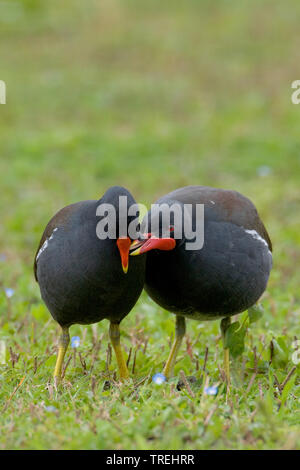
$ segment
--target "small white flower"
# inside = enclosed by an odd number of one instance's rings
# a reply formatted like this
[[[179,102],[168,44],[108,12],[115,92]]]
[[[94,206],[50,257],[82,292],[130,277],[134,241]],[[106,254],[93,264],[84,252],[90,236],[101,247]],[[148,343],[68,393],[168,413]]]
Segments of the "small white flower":
[[[204,392],[206,395],[210,395],[214,396],[217,395],[218,391],[218,387],[216,386],[212,386],[208,387],[205,387]]]
[[[264,165],[257,168],[257,172],[258,176],[263,177],[265,177],[271,174],[272,173],[272,169],[268,166],[266,165]]]
[[[160,385],[166,381],[166,376],[165,378],[164,374],[160,373],[156,373],[154,376],[153,374],[152,381],[155,383],[159,385]]]
[[[45,406],[45,410],[49,412],[55,413],[57,410],[57,408],[55,406],[51,405],[47,406]]]
[[[71,347],[74,348],[78,348],[80,344],[80,338],[79,336],[75,336],[71,338]]]
[[[10,288],[4,288],[5,292],[7,298],[11,298],[14,294],[15,290],[14,292],[14,289]]]

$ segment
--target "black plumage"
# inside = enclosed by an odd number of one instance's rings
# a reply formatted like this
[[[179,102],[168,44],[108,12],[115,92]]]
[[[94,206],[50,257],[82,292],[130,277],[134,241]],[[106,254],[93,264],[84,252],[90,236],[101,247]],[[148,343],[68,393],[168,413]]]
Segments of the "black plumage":
[[[272,265],[272,245],[268,234],[253,204],[249,199],[237,192],[201,186],[188,186],[174,191],[159,199],[156,204],[178,205],[191,204],[192,210],[193,229],[196,225],[195,204],[204,204],[204,244],[202,249],[187,251],[185,238],[177,240],[174,248],[167,251],[160,251],[156,241],[153,251],[148,241],[148,248],[143,249],[144,242],[135,245],[136,251],[142,253],[147,252],[145,288],[152,299],[165,309],[180,316],[200,320],[210,320],[227,317],[244,311],[256,303],[266,288]],[[150,231],[153,235],[151,228],[151,214],[151,210],[147,215]],[[160,223],[158,236],[163,237],[164,229]],[[181,333],[185,329],[181,318]]]
[[[88,324],[107,319],[114,325],[118,325],[134,306],[143,288],[144,283],[145,257],[130,259],[127,274],[122,268],[120,253],[117,243],[118,237],[118,224],[115,239],[99,239],[96,233],[97,224],[101,218],[95,214],[100,204],[112,204],[116,210],[116,221],[125,216],[127,228],[133,218],[125,213],[119,214],[119,196],[127,196],[127,208],[136,202],[130,193],[124,188],[116,186],[109,189],[100,200],[92,200],[79,202],[66,207],[59,211],[51,220],[44,231],[35,259],[35,275],[40,287],[42,297],[54,319],[60,324],[66,337],[64,343],[68,340],[67,328],[75,323]],[[129,238],[128,251],[131,241]]]

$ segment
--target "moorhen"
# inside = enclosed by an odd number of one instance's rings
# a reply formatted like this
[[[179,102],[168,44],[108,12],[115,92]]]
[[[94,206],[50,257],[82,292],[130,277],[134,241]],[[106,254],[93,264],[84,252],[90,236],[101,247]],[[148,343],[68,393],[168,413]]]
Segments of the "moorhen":
[[[221,330],[224,344],[225,333],[230,323],[230,317],[246,310],[255,304],[266,288],[272,265],[272,245],[268,234],[252,202],[239,192],[202,186],[188,186],[176,190],[164,196],[155,203],[160,207],[149,211],[143,223],[148,222],[148,231],[140,240],[133,241],[129,255],[134,256],[147,252],[145,289],[151,298],[162,307],[176,315],[176,330],[175,339],[168,359],[164,369],[164,375],[168,378],[172,373],[176,357],[185,332],[185,317],[198,320],[206,320],[221,319]],[[203,227],[204,242],[202,248],[188,250],[185,235],[175,240],[176,224],[175,218],[162,222],[160,208],[163,203],[170,207],[174,204],[183,209],[184,203],[189,212],[193,230]],[[229,385],[229,350],[224,348],[224,366],[227,382]],[[203,204],[205,210],[196,215],[196,204]],[[154,233],[151,227],[155,223],[156,227]]]
[[[34,267],[35,277],[39,285],[42,297],[52,316],[61,326],[62,331],[54,374],[55,382],[60,382],[63,361],[69,342],[69,327],[73,324],[91,324],[107,318],[110,322],[109,334],[116,356],[121,379],[127,379],[129,375],[120,344],[119,324],[131,310],[139,297],[144,285],[145,257],[133,259],[129,262],[129,248],[132,241],[128,236],[120,233],[120,223],[126,229],[135,216],[128,216],[128,208],[136,203],[130,193],[124,188],[116,186],[108,189],[101,199],[82,201],[63,208],[50,220],[44,232],[35,257]],[[95,231],[99,222],[105,222],[104,215],[106,216],[108,225],[116,219],[115,230],[113,238],[100,239]],[[115,218],[104,211],[100,218],[97,211],[101,204],[110,204],[115,210]],[[126,210],[119,210],[119,196],[126,197]]]

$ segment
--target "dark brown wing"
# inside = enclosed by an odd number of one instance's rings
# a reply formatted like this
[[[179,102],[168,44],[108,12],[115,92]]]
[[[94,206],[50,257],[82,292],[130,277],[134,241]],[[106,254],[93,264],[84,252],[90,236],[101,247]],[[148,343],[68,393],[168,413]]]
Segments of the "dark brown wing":
[[[268,244],[270,251],[272,251],[272,243],[265,227],[259,216],[256,208],[250,200],[238,192],[234,191],[208,187],[202,186],[187,186],[176,190],[162,197],[158,202],[162,202],[166,199],[172,199],[177,200],[185,204],[203,204],[208,205],[212,213],[217,220],[221,220],[226,222],[230,222],[249,230],[255,230]]]
[[[75,203],[67,206],[57,212],[49,222],[46,227],[44,231],[38,247],[35,255],[34,262],[34,273],[36,281],[38,282],[37,275],[37,256],[41,248],[46,240],[49,239],[55,229],[65,225],[72,214],[80,205],[86,201]]]

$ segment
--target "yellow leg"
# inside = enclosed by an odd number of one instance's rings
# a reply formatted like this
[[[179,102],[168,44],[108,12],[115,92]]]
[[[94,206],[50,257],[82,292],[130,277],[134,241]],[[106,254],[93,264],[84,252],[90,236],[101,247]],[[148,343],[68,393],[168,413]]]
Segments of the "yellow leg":
[[[226,379],[229,386],[230,384],[230,371],[229,354],[229,349],[224,349],[224,368]]]
[[[126,380],[129,378],[129,374],[127,366],[125,361],[120,343],[120,335],[119,324],[114,323],[110,323],[110,327],[109,332],[111,342],[115,352],[121,380]]]
[[[69,328],[67,327],[62,327],[62,333],[59,340],[59,347],[56,364],[54,372],[54,379],[56,384],[60,382],[61,378],[63,361],[70,340],[69,333]]]
[[[225,341],[225,337],[226,331],[231,323],[231,321],[230,317],[227,317],[222,319],[221,324],[221,331],[223,344],[224,352],[224,370],[227,383],[228,386],[230,386],[230,370],[229,353],[229,349],[224,347]]]
[[[176,315],[176,322],[175,337],[169,356],[164,368],[163,373],[164,374],[166,378],[170,378],[173,374],[173,371],[177,355],[179,350],[186,330],[185,319],[183,316]]]

